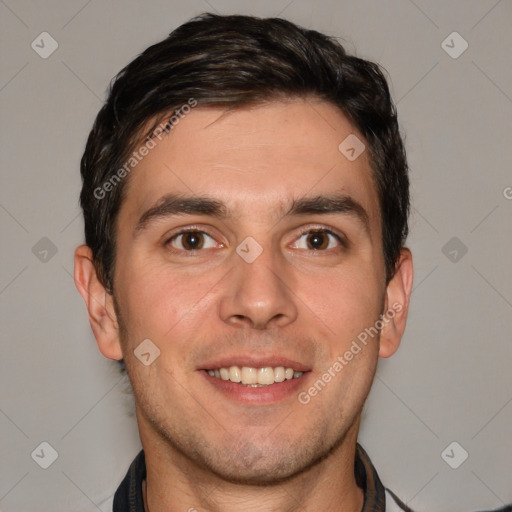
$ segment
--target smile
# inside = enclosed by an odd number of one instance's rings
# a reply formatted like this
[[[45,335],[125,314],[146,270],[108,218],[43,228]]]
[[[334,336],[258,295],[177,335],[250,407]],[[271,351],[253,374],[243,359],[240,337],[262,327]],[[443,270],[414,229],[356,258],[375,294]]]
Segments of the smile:
[[[262,387],[302,377],[303,372],[294,370],[293,368],[280,366],[276,367],[264,367],[260,368],[248,367],[231,366],[229,367],[223,367],[216,369],[204,370],[211,376],[225,381],[229,381],[251,387]]]

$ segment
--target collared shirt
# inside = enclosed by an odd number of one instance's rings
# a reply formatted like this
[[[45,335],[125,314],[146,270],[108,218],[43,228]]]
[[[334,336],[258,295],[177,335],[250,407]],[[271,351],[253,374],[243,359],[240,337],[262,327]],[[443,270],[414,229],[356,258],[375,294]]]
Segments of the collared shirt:
[[[400,501],[389,489],[385,489],[378,476],[367,454],[361,446],[357,443],[355,463],[355,476],[357,484],[364,492],[364,503],[361,512],[398,512],[402,511],[411,512],[413,511]],[[113,512],[145,512],[142,490],[142,483],[146,476],[145,454],[142,449],[132,463],[125,477],[115,493],[113,505]]]

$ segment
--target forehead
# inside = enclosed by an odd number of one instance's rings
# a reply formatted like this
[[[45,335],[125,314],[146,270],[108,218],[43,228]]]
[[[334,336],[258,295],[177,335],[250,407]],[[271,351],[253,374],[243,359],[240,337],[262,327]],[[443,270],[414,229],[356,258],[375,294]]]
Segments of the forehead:
[[[141,160],[132,171],[127,184],[121,214],[135,217],[158,201],[164,195],[170,193],[214,196],[241,215],[253,215],[257,210],[270,214],[283,209],[293,200],[301,197],[340,192],[353,197],[365,207],[371,217],[378,218],[378,202],[367,151],[363,151],[357,159],[351,161],[339,147],[347,137],[357,137],[363,144],[363,138],[340,111],[330,103],[309,99],[298,99],[229,110],[197,106],[175,123],[169,135],[154,140],[156,145]]]

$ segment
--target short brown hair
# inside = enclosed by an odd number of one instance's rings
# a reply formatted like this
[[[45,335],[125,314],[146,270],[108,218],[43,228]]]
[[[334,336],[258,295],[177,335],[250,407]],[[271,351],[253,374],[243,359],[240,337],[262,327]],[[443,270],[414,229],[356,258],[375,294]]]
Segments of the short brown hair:
[[[110,86],[107,99],[96,118],[81,161],[82,188],[80,201],[84,214],[86,243],[92,250],[99,278],[109,291],[113,291],[113,270],[115,263],[116,221],[128,177],[118,181],[105,192],[104,184],[112,182],[137,143],[149,136],[160,121],[193,98],[201,106],[222,106],[234,108],[279,98],[313,96],[337,106],[366,139],[380,203],[384,257],[388,281],[394,275],[397,259],[408,232],[409,194],[408,166],[394,106],[383,73],[377,64],[348,54],[337,40],[313,30],[307,30],[281,18],[261,18],[240,15],[222,16],[205,13],[176,28],[165,40],[151,46],[120,71]],[[147,133],[140,132],[151,120],[157,120]]]

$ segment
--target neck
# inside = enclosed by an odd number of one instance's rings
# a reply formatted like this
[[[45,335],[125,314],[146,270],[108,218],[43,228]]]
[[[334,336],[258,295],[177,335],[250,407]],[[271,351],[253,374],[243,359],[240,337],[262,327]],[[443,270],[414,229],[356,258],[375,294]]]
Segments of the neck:
[[[363,505],[363,492],[356,484],[354,473],[355,450],[359,425],[359,419],[350,429],[342,441],[331,453],[320,462],[283,482],[270,486],[244,485],[225,481],[212,473],[198,467],[195,463],[160,439],[156,441],[140,432],[145,455],[147,476],[143,489],[146,512],[204,511],[209,512],[256,512],[272,510],[286,510],[292,512],[302,510],[322,510],[326,512],[360,512]]]

